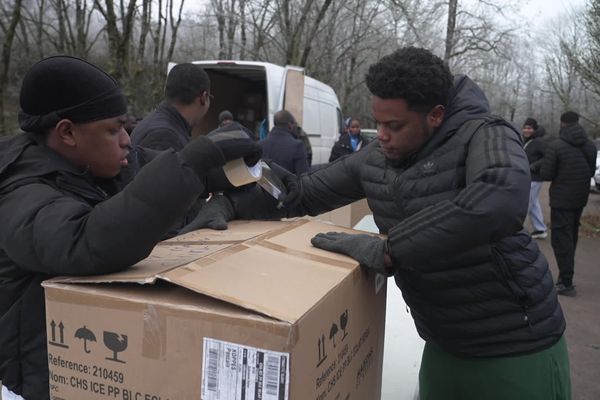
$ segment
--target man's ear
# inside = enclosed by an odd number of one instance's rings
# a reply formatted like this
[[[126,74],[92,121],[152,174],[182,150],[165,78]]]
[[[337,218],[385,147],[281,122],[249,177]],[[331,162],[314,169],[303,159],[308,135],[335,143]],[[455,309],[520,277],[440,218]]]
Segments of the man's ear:
[[[202,93],[198,98],[200,102],[201,106],[205,106],[207,102],[208,94],[208,92],[202,92]]]
[[[436,106],[432,108],[430,112],[428,113],[427,118],[430,126],[437,128],[441,125],[445,116],[445,107],[442,105],[436,105]]]
[[[71,147],[76,147],[77,143],[73,131],[74,125],[72,121],[68,119],[61,119],[56,125],[54,129],[57,136],[58,142],[66,146]]]

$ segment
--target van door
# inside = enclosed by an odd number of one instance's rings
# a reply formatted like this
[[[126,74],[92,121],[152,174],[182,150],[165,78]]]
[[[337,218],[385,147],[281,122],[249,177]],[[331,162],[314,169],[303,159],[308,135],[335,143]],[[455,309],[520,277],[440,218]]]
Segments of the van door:
[[[303,113],[304,91],[304,71],[302,68],[291,66],[286,66],[285,68],[282,87],[284,88],[279,104],[280,104],[279,110],[285,109],[293,115],[299,125],[303,126]]]

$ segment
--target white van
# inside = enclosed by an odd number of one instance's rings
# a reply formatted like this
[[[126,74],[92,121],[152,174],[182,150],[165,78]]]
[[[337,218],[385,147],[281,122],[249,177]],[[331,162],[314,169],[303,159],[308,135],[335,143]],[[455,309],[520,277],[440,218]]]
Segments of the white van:
[[[194,135],[204,134],[216,128],[218,124],[218,114],[225,109],[231,111],[235,120],[250,129],[258,138],[261,124],[266,118],[267,133],[273,125],[273,114],[279,110],[285,109],[291,112],[308,135],[312,146],[313,156],[312,164],[316,165],[328,162],[332,146],[339,136],[342,129],[342,115],[338,98],[334,90],[326,84],[304,75],[303,68],[291,66],[284,67],[264,62],[240,61],[192,61],[207,72],[211,80],[211,92],[214,97],[211,101],[211,106],[201,125],[194,131]],[[169,62],[169,70],[176,64]]]

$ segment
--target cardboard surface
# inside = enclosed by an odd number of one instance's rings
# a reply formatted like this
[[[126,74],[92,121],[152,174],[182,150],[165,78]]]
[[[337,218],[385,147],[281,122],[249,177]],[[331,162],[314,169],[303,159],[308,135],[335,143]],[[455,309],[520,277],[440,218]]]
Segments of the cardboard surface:
[[[230,400],[379,399],[381,391],[386,289],[385,279],[361,270],[351,258],[311,247],[310,239],[314,233],[346,229],[313,221],[298,220],[285,222],[236,222],[226,231],[201,230],[160,243],[150,257],[138,264],[128,272],[90,279],[58,278],[45,282],[51,399],[191,399]]]
[[[372,213],[365,198],[363,199],[329,212],[313,217],[314,219],[322,221],[327,221],[340,226],[349,228],[353,227],[365,216]]]

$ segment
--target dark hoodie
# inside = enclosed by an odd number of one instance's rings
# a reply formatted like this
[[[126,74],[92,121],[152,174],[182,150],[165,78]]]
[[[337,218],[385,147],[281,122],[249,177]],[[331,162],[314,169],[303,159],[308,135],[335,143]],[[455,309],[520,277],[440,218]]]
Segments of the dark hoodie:
[[[141,170],[131,182],[122,182],[119,178],[97,181],[86,172],[82,172],[39,141],[31,133],[0,139],[0,381],[9,389],[29,400],[49,399],[44,296],[43,289],[40,285],[43,280],[58,275],[80,276],[109,273],[122,270],[146,257],[155,245],[198,197],[203,186],[197,174],[183,162],[180,156],[172,151],[163,152]]]
[[[578,123],[562,127],[559,132],[559,138],[549,143],[540,172],[541,179],[552,182],[550,188],[550,204],[551,208],[568,209],[576,209],[583,208],[587,203],[589,194],[590,178],[594,175],[596,156],[597,151],[594,144],[588,137],[584,129]]]
[[[545,129],[541,126],[538,126],[533,135],[525,140],[524,147],[526,154],[530,164],[531,180],[534,181],[541,181],[543,180],[540,175],[541,164],[542,164],[545,151],[546,143],[543,138],[546,133]]]

